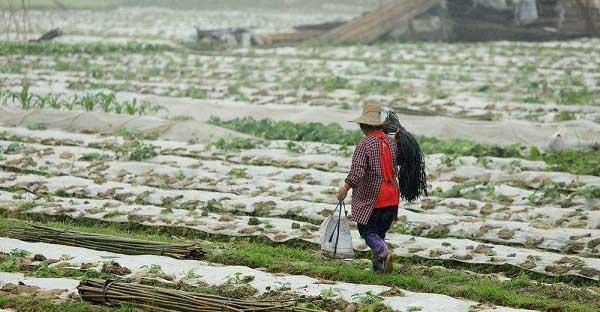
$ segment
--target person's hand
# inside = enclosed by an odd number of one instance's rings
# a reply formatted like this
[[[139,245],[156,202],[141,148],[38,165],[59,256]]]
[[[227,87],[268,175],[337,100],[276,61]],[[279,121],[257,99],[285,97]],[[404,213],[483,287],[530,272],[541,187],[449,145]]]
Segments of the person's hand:
[[[340,202],[344,200],[347,196],[347,194],[350,188],[350,187],[347,183],[343,186],[342,186],[338,192],[337,198]]]

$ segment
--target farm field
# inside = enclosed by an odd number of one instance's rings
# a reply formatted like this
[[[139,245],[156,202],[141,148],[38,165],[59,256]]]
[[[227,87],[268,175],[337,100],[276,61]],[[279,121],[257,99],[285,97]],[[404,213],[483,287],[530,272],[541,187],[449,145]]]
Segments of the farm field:
[[[275,9],[226,10],[211,6],[203,10],[126,7],[64,11],[39,8],[30,12],[34,19],[32,38],[55,26],[65,29],[65,35],[52,43],[18,42],[10,33],[0,43],[0,308],[9,311],[135,311],[133,306],[99,306],[79,300],[77,287],[82,280],[126,278],[137,283],[240,299],[296,300],[299,308],[333,311],[600,311],[600,39],[581,39],[563,42],[416,43],[389,43],[366,46],[301,45],[294,47],[244,48],[217,50],[196,47],[185,42],[194,28],[255,27],[258,33],[286,30],[295,25],[350,18],[365,10],[367,6],[330,4],[317,9],[281,14]],[[320,255],[319,225],[335,209],[337,191],[348,173],[354,146],[361,136],[355,124],[347,122],[359,114],[363,103],[371,100],[393,108],[406,128],[416,134],[426,155],[430,196],[412,203],[402,203],[398,219],[386,239],[397,259],[392,275],[371,273],[368,249],[352,224],[355,260],[332,260]],[[32,225],[160,242],[195,244],[207,252],[202,260],[178,259],[156,255],[129,255],[79,246],[27,241],[11,236],[11,228]]]

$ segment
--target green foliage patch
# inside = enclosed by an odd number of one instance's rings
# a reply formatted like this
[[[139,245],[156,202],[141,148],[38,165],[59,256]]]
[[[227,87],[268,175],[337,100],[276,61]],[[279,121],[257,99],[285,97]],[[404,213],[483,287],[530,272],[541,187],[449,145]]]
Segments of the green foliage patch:
[[[573,150],[567,150],[560,152],[548,152],[533,158],[531,159],[543,160],[550,166],[552,170],[568,172],[575,174],[600,176],[600,147],[591,151],[585,152]]]
[[[296,123],[288,121],[274,121],[270,119],[263,119],[257,120],[251,117],[238,118],[228,121],[224,121],[217,117],[211,117],[209,123],[244,133],[271,140],[310,141],[344,145],[354,145],[362,138],[362,134],[358,131],[345,130],[338,124],[333,123],[328,125],[316,122],[306,123]]]
[[[231,138],[222,138],[209,146],[222,150],[231,151],[235,151],[245,149],[252,149],[258,146],[256,141],[254,140],[246,138],[240,138],[235,137]]]
[[[578,174],[600,176],[600,149],[596,149],[586,152],[571,150],[560,152],[549,152],[542,153],[537,147],[533,147],[526,151],[519,145],[502,146],[482,144],[470,140],[456,139],[441,139],[423,136],[417,136],[422,150],[426,154],[442,153],[453,159],[459,156],[492,157],[508,158],[513,157],[534,160],[543,160],[549,165],[551,170],[567,172]],[[251,117],[238,118],[225,121],[213,116],[208,120],[211,124],[270,140],[310,141],[349,146],[355,145],[364,135],[358,130],[345,130],[339,124],[333,123],[327,125],[319,122],[301,123],[286,121],[276,121],[267,118],[261,119],[255,119]],[[226,139],[219,143],[225,149],[236,147],[240,149],[247,148],[253,148],[251,144],[235,144],[231,147]],[[295,145],[289,144],[288,149],[295,152],[302,152]]]
[[[135,42],[129,42],[125,44],[107,43],[79,43],[73,44],[54,42],[16,42],[0,41],[0,55],[58,55],[81,54],[104,54],[109,53],[120,54],[143,53],[153,53],[173,50],[173,48],[166,45]]]

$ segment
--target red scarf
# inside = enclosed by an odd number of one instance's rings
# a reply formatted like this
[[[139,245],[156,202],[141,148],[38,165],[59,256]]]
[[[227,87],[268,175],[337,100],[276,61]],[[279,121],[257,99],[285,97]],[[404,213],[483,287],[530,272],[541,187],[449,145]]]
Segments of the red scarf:
[[[386,134],[381,131],[376,131],[368,134],[368,135],[378,138],[380,149],[380,156],[382,172],[382,180],[377,199],[375,202],[375,208],[383,208],[391,206],[397,206],[399,203],[399,190],[395,175],[394,174],[392,157],[390,148],[385,138]]]

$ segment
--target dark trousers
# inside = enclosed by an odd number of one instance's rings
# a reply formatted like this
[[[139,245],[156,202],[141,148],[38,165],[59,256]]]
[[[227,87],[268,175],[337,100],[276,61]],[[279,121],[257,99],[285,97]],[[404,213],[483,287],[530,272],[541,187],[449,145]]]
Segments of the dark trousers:
[[[392,223],[396,218],[398,210],[398,206],[392,206],[384,208],[375,208],[370,217],[367,224],[357,224],[359,233],[371,250],[373,255],[373,269],[376,273],[382,271],[384,267],[384,262],[383,262],[389,251],[384,240],[387,232],[391,226]]]
[[[392,222],[396,219],[398,211],[398,206],[392,206],[384,208],[374,208],[372,213],[369,219],[367,224],[357,224],[358,230],[362,238],[365,239],[369,234],[374,233],[378,235],[381,239],[385,239],[386,234],[391,226]]]

